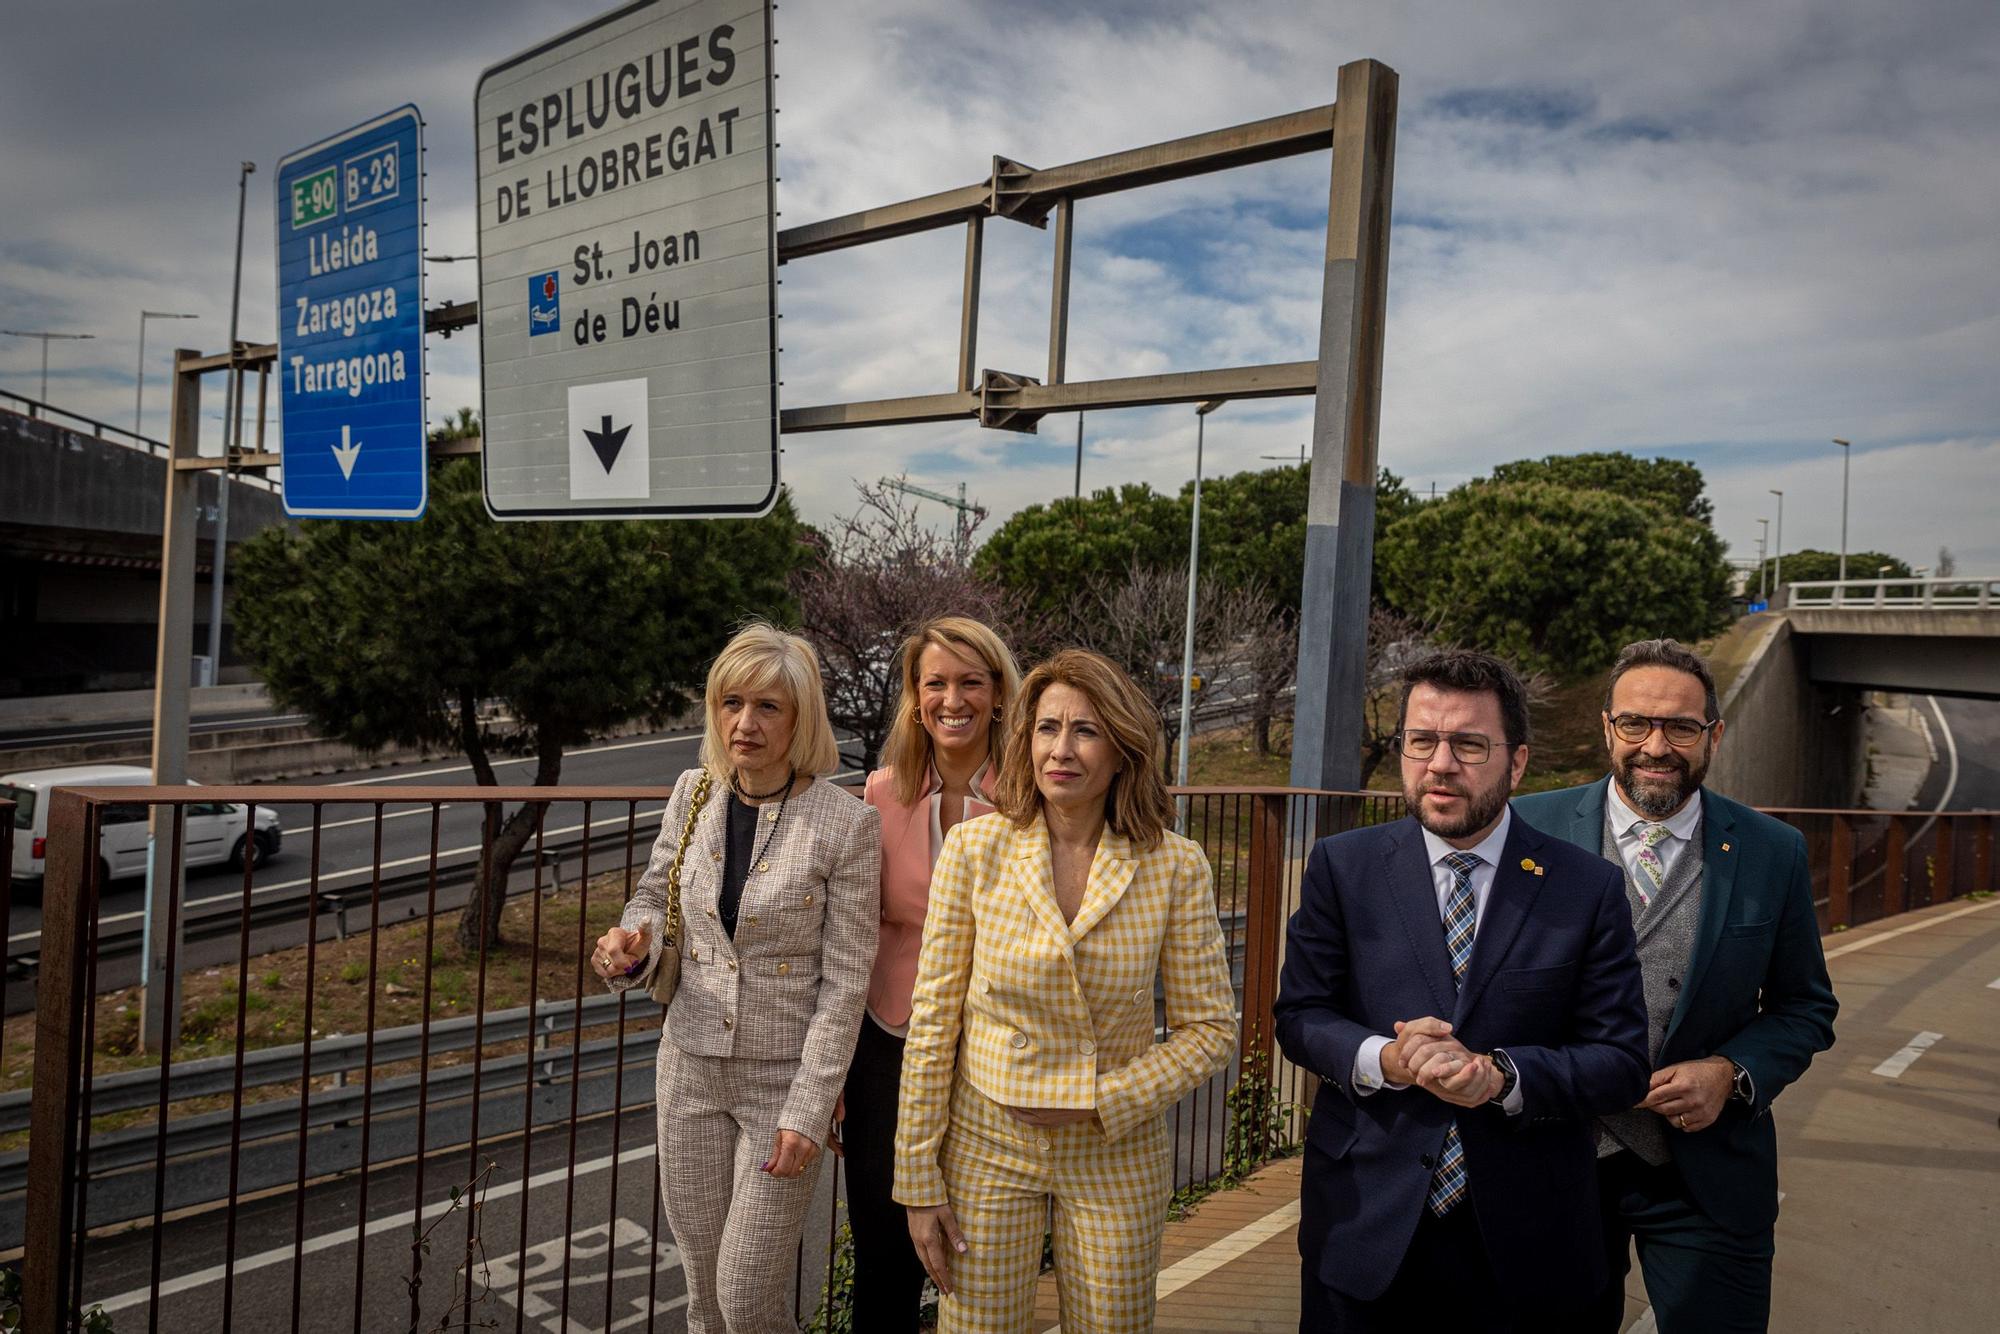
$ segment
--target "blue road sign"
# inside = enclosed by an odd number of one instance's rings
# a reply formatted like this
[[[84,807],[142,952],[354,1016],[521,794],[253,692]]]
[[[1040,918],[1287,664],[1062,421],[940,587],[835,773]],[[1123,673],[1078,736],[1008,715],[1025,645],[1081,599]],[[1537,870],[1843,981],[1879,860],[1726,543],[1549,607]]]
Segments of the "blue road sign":
[[[421,118],[415,106],[406,106],[281,159],[277,177],[278,341],[284,508],[290,516],[328,518],[416,519],[426,508],[428,467],[425,428]]]

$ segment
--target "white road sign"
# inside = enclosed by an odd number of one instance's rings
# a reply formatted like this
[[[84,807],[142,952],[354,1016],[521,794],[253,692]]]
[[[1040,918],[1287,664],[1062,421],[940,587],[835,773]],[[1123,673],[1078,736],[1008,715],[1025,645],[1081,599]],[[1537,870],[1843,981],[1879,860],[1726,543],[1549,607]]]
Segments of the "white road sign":
[[[486,70],[476,90],[484,486],[488,511],[500,519],[721,517],[765,514],[776,500],[779,485],[772,86],[768,0],[648,0],[616,11]]]

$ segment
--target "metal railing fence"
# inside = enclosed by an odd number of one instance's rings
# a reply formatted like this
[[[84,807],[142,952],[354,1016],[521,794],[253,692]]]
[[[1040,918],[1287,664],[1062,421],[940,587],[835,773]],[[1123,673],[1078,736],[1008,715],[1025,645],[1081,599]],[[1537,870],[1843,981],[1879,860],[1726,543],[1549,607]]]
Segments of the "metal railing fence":
[[[1972,578],[1953,576],[1935,576],[1786,582],[1786,607],[1796,610],[1833,608],[1855,610],[1886,609],[1977,609],[2000,608],[2000,577]]]
[[[605,995],[584,964],[588,946],[629,896],[652,840],[665,789],[267,788],[59,790],[50,800],[34,1023],[0,1032],[0,1072],[17,1071],[31,1043],[34,1079],[0,1092],[0,1251],[25,1245],[28,1330],[67,1329],[66,1316],[103,1301],[125,1329],[436,1327],[437,1320],[495,1320],[500,1328],[675,1328],[678,1258],[660,1225],[653,1095],[658,1009],[643,997]],[[1401,816],[1398,795],[1273,788],[1186,788],[1183,829],[1207,854],[1242,1010],[1239,1061],[1183,1099],[1169,1116],[1177,1189],[1240,1173],[1300,1137],[1316,1081],[1277,1053],[1270,1029],[1286,921],[1298,905],[1306,854],[1317,837]],[[1772,810],[1806,835],[1822,926],[1828,930],[1995,887],[1995,812],[1902,813]],[[138,800],[170,808],[164,974],[183,978],[178,1042],[148,1057],[123,1045],[130,993],[98,975],[107,899],[133,890],[105,884],[97,847],[106,810]],[[188,934],[180,917],[188,807],[198,801],[260,803],[310,814],[287,847],[309,844],[306,894],[254,907],[254,862],[243,868],[235,937]],[[479,803],[537,803],[503,947],[454,953],[439,861],[443,810]],[[830,1165],[791,1280],[799,1316],[814,1312],[840,1249],[840,1167]],[[384,821],[427,820],[427,852],[418,859],[422,904],[406,922],[385,916]],[[366,834],[365,886],[347,892],[348,935],[324,909],[333,830],[350,823]],[[555,893],[549,836],[569,819],[550,807],[581,808],[583,829],[609,825],[608,835],[565,853],[578,873]],[[266,1007],[304,964],[291,1033]],[[9,984],[5,947],[13,894],[0,909],[0,1010]],[[11,806],[0,801],[0,865],[15,835]],[[499,808],[489,804],[480,848],[492,848]],[[355,1015],[351,1032],[321,1034],[341,1012]]]

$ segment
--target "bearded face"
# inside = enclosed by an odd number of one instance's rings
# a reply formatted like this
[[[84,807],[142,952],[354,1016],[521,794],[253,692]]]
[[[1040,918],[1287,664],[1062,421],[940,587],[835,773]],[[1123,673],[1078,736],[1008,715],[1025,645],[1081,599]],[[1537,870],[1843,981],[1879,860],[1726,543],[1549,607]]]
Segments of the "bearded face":
[[[1645,746],[1619,745],[1629,753],[1613,756],[1614,774],[1622,794],[1635,810],[1653,820],[1662,820],[1676,813],[1702,785],[1710,763],[1710,742],[1705,734],[1695,751],[1668,750],[1658,755],[1647,753]]]

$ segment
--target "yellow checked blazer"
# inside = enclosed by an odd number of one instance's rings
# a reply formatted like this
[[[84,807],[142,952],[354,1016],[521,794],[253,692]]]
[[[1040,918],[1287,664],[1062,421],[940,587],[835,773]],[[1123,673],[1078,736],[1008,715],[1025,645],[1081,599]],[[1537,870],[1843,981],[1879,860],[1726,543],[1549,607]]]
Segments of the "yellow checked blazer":
[[[1169,832],[1145,854],[1107,826],[1092,863],[1085,895],[1073,923],[1065,923],[1055,898],[1048,831],[1040,816],[1024,830],[997,812],[960,823],[948,833],[933,874],[901,1081],[893,1198],[907,1205],[932,1206],[948,1202],[938,1162],[955,1074],[1000,1105],[1094,1109],[1107,1141],[1114,1141],[1169,1107],[1224,1066],[1234,1048],[1238,1020],[1208,862],[1194,842]],[[1167,1039],[1156,1041],[1153,1001],[1155,976],[1164,974]]]

